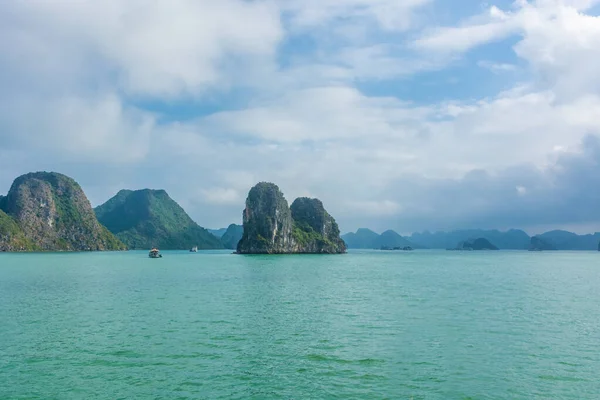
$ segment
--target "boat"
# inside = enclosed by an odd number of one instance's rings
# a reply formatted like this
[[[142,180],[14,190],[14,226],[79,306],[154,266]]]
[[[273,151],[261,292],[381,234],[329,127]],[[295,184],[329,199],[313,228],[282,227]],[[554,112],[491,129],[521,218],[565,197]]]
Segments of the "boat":
[[[196,252],[198,251],[198,247],[196,246],[194,246],[194,248],[193,246],[191,250],[190,248],[190,252]]]
[[[154,248],[150,250],[149,255],[150,258],[162,258],[162,255],[160,254],[158,249]]]

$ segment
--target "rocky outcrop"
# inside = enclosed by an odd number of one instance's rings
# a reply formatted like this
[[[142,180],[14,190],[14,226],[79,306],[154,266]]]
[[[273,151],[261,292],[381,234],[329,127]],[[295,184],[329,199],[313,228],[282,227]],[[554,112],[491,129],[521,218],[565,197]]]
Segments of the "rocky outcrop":
[[[499,250],[499,248],[493,244],[488,240],[484,238],[479,238],[475,239],[471,239],[464,241],[459,242],[454,250],[476,251],[483,250]]]
[[[243,226],[244,230],[242,238],[239,242],[237,248],[237,253],[250,254],[290,253],[295,251],[295,243],[292,236],[293,222],[288,204],[278,186],[271,183],[262,182],[251,188],[246,201],[246,207],[243,212]]]
[[[155,247],[165,250],[185,250],[195,247],[202,249],[222,249],[223,247],[220,240],[192,220],[182,207],[163,190],[144,189],[135,191],[127,190],[121,190],[114,197],[95,209],[98,220],[131,249],[147,249]]]
[[[340,237],[339,227],[333,217],[328,214],[320,200],[303,197],[295,200],[292,204],[291,208],[292,218],[294,222],[293,236],[296,242],[302,250],[301,252],[310,253],[342,253],[346,251],[346,244]]]
[[[272,183],[262,182],[251,188],[246,201],[246,207],[243,213],[243,235],[237,246],[237,252],[241,254],[276,254],[299,253],[342,253],[346,251],[345,245],[339,236],[339,229],[335,221],[325,210],[322,203],[316,199],[300,198],[293,203],[291,210],[278,186]]]
[[[14,181],[6,198],[2,200],[4,211],[15,223],[22,233],[32,246],[43,251],[81,251],[104,250],[124,250],[125,246],[101,225],[96,218],[89,201],[80,187],[73,179],[61,174],[49,172],[37,172],[24,175]],[[29,250],[26,245],[23,250]]]
[[[541,237],[537,236],[533,236],[531,239],[530,245],[529,247],[529,251],[546,251],[557,250],[556,246],[548,241],[541,238]]]

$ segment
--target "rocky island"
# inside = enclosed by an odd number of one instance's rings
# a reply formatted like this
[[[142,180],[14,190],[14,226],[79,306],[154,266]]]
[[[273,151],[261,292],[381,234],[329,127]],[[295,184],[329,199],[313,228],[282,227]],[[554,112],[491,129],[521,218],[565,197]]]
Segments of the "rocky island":
[[[303,198],[296,199],[289,208],[287,201],[277,185],[262,181],[251,189],[246,200],[246,207],[243,212],[243,235],[237,246],[237,254],[291,254],[295,253],[316,254],[337,254],[346,252],[346,245],[340,237],[340,232],[337,224],[333,217],[326,211],[321,201],[317,199]]]
[[[0,251],[86,251],[109,250],[124,250],[126,246],[97,221],[89,201],[78,183],[64,175],[52,172],[37,172],[24,175],[14,181],[7,195],[0,198]]]
[[[158,190],[144,189],[135,191],[129,190],[121,190],[110,200],[94,209],[98,220],[131,249],[146,249],[156,247],[166,250],[185,250],[195,247],[199,249],[222,249],[223,247],[220,240],[192,220],[179,204],[170,197],[165,190]]]
[[[476,239],[471,239],[459,242],[455,249],[449,249],[452,250],[473,251],[490,250],[499,250],[499,248],[493,244],[488,240],[484,238],[478,238]]]
[[[530,242],[529,251],[552,251],[557,250],[556,246],[550,242],[544,239],[539,236],[533,236]]]

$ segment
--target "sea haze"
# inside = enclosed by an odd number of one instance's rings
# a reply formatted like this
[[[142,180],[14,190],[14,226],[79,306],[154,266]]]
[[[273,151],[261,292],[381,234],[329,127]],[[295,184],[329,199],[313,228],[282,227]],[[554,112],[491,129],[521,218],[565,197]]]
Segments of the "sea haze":
[[[222,251],[192,253],[166,251],[162,259],[150,260],[145,252],[50,254],[0,254],[0,398],[113,399],[117,398],[242,399],[318,398],[361,399],[485,399],[597,399],[600,392],[598,339],[600,331],[598,314],[600,275],[598,252],[454,252],[423,250],[407,252],[351,251],[347,254],[332,256],[241,256]]]

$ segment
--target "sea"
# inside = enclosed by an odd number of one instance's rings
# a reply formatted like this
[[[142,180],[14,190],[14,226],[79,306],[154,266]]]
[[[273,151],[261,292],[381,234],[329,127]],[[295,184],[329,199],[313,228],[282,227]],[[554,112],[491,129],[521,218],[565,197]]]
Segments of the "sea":
[[[228,251],[164,252],[161,259],[149,259],[147,252],[48,254],[0,254],[0,399],[481,399],[600,399],[600,252],[528,252],[524,251],[462,252],[418,250],[414,251],[352,251],[343,255],[241,256]]]

